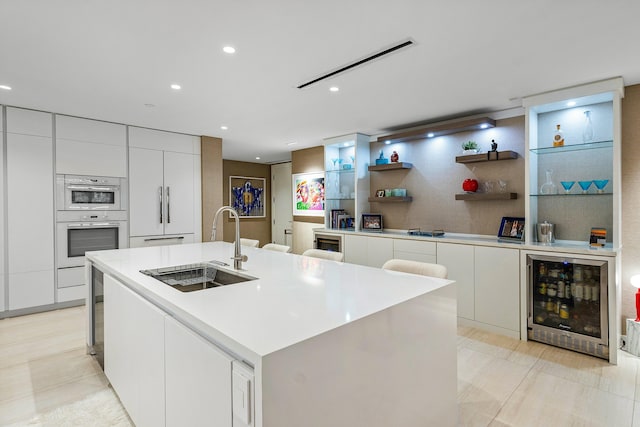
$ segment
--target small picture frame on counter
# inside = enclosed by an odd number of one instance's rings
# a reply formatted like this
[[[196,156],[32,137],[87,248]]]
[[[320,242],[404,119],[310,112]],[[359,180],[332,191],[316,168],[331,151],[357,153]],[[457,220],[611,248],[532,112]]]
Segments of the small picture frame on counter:
[[[380,189],[376,191],[376,197],[385,197],[385,191],[384,189]]]
[[[508,242],[523,242],[525,233],[525,218],[521,217],[502,217],[501,223],[498,234],[498,240]]]
[[[606,228],[598,227],[592,227],[590,234],[590,247],[595,248],[602,247],[606,246],[607,232]]]
[[[361,229],[364,231],[374,231],[381,232],[383,228],[382,215],[380,214],[375,214],[367,213],[362,215],[362,220]]]

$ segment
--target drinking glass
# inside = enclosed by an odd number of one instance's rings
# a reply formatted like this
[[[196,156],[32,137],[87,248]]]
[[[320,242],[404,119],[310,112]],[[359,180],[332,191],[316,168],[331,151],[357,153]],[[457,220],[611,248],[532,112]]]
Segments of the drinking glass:
[[[597,192],[600,193],[604,193],[604,189],[608,183],[610,181],[608,180],[593,180],[593,182],[597,188]]]
[[[575,181],[561,181],[561,184],[564,189],[566,194],[569,194],[571,190],[571,189],[575,183]]]
[[[579,181],[578,183],[579,185],[582,189],[582,194],[587,194],[590,187],[593,181]]]

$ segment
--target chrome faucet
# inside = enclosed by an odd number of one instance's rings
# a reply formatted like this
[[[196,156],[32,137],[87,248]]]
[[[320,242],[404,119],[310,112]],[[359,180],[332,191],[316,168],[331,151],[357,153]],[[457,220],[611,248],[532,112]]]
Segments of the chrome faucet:
[[[234,257],[230,258],[234,260],[234,269],[239,270],[242,268],[242,262],[246,262],[249,258],[245,255],[241,254],[240,233],[240,223],[238,215],[235,209],[230,206],[223,206],[217,210],[214,217],[211,236],[211,241],[215,241],[216,237],[216,226],[219,215],[224,211],[228,211],[235,221],[235,244]]]

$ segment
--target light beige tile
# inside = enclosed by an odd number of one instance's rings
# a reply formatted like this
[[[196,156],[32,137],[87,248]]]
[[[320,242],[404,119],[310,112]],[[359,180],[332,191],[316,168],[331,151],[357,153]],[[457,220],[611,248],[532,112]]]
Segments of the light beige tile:
[[[539,370],[551,375],[590,386],[595,388],[599,386],[602,373],[602,368],[609,365],[607,361],[579,353],[551,346],[546,346],[540,357],[533,367],[534,370]]]
[[[529,371],[529,367],[517,364],[503,359],[493,357],[487,363],[475,369],[475,373],[470,380],[470,384],[458,395],[459,411],[458,415],[460,425],[469,426],[485,426],[489,424],[500,410],[509,397],[523,381]],[[475,360],[487,360],[476,357]]]
[[[640,365],[640,359],[627,353],[620,351],[618,354],[618,364],[614,365],[606,363],[602,366],[600,380],[597,388],[626,398],[633,399],[637,397],[636,388],[636,381],[638,374],[638,368]]]
[[[462,395],[467,388],[471,386],[473,381],[490,363],[496,359],[494,356],[472,350],[468,348],[460,348],[458,351],[458,375],[458,398]]]
[[[497,357],[504,359],[507,359],[510,355],[517,347],[520,341],[512,338],[477,329],[470,333],[467,340],[462,345],[462,346]]]
[[[5,368],[0,368],[0,376],[3,380],[0,384],[0,401],[12,399],[28,394],[34,393],[66,383],[78,380],[82,377],[103,374],[99,366],[93,358],[80,349],[76,349],[31,360],[25,363]]]
[[[533,367],[548,346],[544,344],[531,341],[519,341],[516,347],[506,359],[510,361],[524,366]]]
[[[576,382],[564,379],[541,371],[531,370],[523,382],[510,397],[490,425],[494,426],[509,425],[526,427],[541,426],[630,426],[632,422],[634,404],[633,400],[622,397]]]
[[[0,401],[0,425],[16,422],[22,420],[29,420],[39,413],[47,412],[57,407],[81,400],[92,394],[105,389],[108,387],[108,382],[103,375],[93,375],[80,378],[60,385],[56,387],[48,388],[40,391],[36,391],[31,395],[22,396],[15,399]]]

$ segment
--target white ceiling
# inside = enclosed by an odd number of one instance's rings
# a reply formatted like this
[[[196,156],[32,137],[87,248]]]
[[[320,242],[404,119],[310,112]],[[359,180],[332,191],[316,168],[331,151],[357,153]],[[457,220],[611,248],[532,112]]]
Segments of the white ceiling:
[[[223,137],[223,158],[246,161],[273,162],[290,159],[290,151],[321,144],[324,138],[357,132],[373,135],[397,128],[464,114],[495,111],[522,105],[519,97],[621,75],[626,85],[640,83],[640,59],[636,44],[640,37],[640,1],[552,0],[351,0],[298,1],[216,0],[0,0],[0,82],[14,89],[0,92],[0,103],[186,133]],[[409,37],[417,44],[369,64],[301,90],[294,86]],[[221,52],[224,45],[237,47],[234,56]],[[179,83],[183,88],[178,93],[169,88],[170,83]],[[337,94],[327,91],[332,84],[341,87]]]

